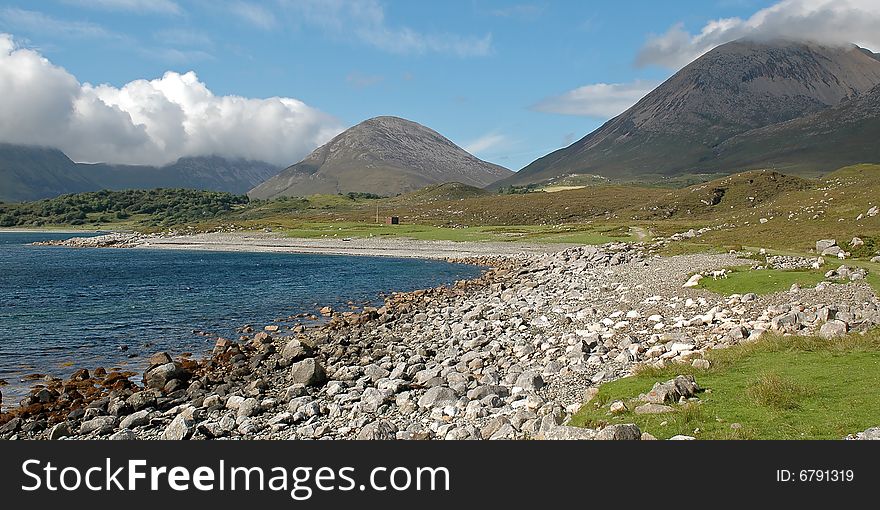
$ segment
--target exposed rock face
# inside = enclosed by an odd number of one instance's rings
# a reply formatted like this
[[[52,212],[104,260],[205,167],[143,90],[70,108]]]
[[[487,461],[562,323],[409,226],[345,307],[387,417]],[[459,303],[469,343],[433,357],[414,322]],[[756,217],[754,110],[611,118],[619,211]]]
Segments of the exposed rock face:
[[[455,182],[481,187],[512,174],[508,169],[478,159],[438,133],[422,125],[397,117],[377,117],[363,122],[347,130],[316,150],[303,160],[248,192],[251,198],[265,199],[281,196],[306,196],[318,193],[366,192],[388,196],[419,189],[432,184]]]
[[[733,168],[715,168],[713,147],[734,136],[756,129],[812,114],[869,91],[880,83],[880,63],[854,46],[839,48],[789,42],[755,42],[740,40],[719,46],[685,67],[628,110],[577,142],[537,160],[512,176],[493,185],[495,187],[541,181],[573,173],[602,175],[614,178],[628,178],[647,175],[675,175],[708,168],[727,173],[740,170]]]

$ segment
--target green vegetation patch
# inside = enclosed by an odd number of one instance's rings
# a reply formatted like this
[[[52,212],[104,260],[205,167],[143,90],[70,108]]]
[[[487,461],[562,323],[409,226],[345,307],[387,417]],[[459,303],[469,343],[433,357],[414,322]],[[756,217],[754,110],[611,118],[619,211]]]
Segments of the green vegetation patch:
[[[90,225],[134,225],[144,227],[169,226],[212,219],[248,204],[248,197],[233,195],[229,193],[180,189],[155,189],[150,190],[103,191],[64,195],[56,198],[16,204],[0,204],[0,227],[39,227],[55,225],[85,226]]]
[[[734,268],[729,270],[728,277],[716,279],[705,277],[700,281],[700,287],[725,296],[736,294],[754,293],[760,295],[789,290],[794,283],[798,284],[801,288],[812,287],[825,280],[825,270],[782,270],[770,269],[754,270],[747,268]]]
[[[710,352],[707,358],[712,365],[705,371],[686,365],[642,369],[635,375],[602,385],[596,398],[582,407],[572,419],[572,425],[594,427],[620,423],[635,423],[643,430],[663,440],[679,434],[705,439],[836,439],[880,424],[880,392],[875,391],[880,381],[880,329],[864,335],[855,334],[837,340],[824,340],[814,337],[766,337],[758,342]],[[655,383],[690,374],[695,376],[697,382],[705,391],[698,394],[698,401],[672,405],[674,412],[658,415],[639,415],[632,412],[640,403],[638,396],[649,391]],[[617,400],[625,402],[629,410],[612,417],[608,405]]]
[[[613,226],[598,227],[589,225],[544,226],[526,225],[500,226],[451,227],[411,224],[390,225],[361,222],[335,222],[329,223],[305,222],[282,230],[286,236],[297,238],[364,238],[380,236],[385,237],[398,237],[422,240],[468,241],[475,242],[485,241],[508,242],[512,241],[542,243],[601,244],[617,241],[631,241],[635,239],[626,229]]]

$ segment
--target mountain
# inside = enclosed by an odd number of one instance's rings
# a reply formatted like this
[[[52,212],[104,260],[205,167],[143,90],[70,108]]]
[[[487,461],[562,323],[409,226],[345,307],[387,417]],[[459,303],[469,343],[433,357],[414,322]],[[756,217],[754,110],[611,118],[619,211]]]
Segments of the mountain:
[[[94,182],[102,189],[119,190],[128,189],[181,188],[224,191],[236,194],[242,194],[278,173],[279,168],[268,163],[241,159],[229,159],[217,156],[184,157],[171,164],[160,167],[99,164],[79,164],[80,171],[85,177]]]
[[[787,173],[820,174],[845,166],[861,163],[880,163],[880,85],[865,93],[815,114],[749,131],[726,140],[715,148],[712,163],[713,168],[726,168],[747,169],[771,167]]]
[[[0,143],[0,201],[27,201],[53,197],[65,194],[106,189],[113,190],[167,188],[183,188],[218,191],[242,194],[277,173],[279,167],[263,162],[228,159],[215,156],[182,158],[171,164],[162,167],[75,163],[58,149]]]
[[[538,182],[570,174],[596,174],[619,179],[671,176],[702,172],[714,155],[713,148],[732,137],[759,128],[816,113],[870,90],[880,83],[880,60],[870,52],[854,46],[841,48],[789,41],[762,42],[739,40],[715,48],[682,69],[629,109],[575,143],[534,161],[511,177],[492,185],[498,187]],[[731,173],[737,169],[723,169]]]
[[[304,159],[252,190],[248,195],[252,198],[265,199],[280,196],[305,196],[316,194],[355,192],[366,192],[386,196],[396,195],[443,182],[457,182],[473,186],[483,187],[512,174],[508,169],[478,159],[438,133],[424,126],[401,118],[384,116],[370,119],[347,130],[317,149]]]
[[[25,201],[96,189],[95,185],[79,173],[76,163],[72,161],[60,150],[0,143],[0,201]]]

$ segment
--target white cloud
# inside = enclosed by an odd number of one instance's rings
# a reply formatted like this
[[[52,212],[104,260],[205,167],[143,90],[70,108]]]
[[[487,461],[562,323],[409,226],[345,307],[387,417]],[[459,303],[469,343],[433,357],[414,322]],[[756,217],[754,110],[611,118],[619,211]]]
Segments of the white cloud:
[[[128,11],[142,13],[180,14],[182,10],[176,2],[169,0],[62,0],[65,3],[96,9]]]
[[[34,144],[58,147],[76,161],[102,161],[133,164],[163,164],[184,156],[215,154],[225,156],[264,160],[281,165],[295,162],[342,130],[336,119],[295,99],[281,97],[254,99],[236,96],[216,96],[191,72],[183,74],[168,72],[160,79],[132,81],[119,88],[109,85],[82,84],[63,68],[54,65],[35,51],[17,47],[10,35],[0,33],[0,112],[0,140],[11,143]]]
[[[784,0],[759,11],[747,19],[736,17],[709,21],[696,35],[686,31],[682,24],[675,25],[664,34],[651,36],[641,50],[636,61],[638,65],[656,65],[676,69],[690,62],[718,45],[743,37],[762,39],[779,38],[810,41],[834,45],[852,43],[871,48],[880,48],[880,3],[876,0]]]
[[[293,17],[293,21],[318,27],[339,38],[352,37],[361,42],[390,53],[403,54],[419,54],[434,53],[449,54],[461,57],[474,57],[490,55],[493,50],[491,33],[477,37],[445,32],[441,33],[423,33],[407,27],[394,27],[389,25],[386,19],[384,6],[376,0],[280,0]]]
[[[544,112],[592,117],[606,119],[616,116],[632,106],[656,87],[658,83],[650,81],[637,80],[629,83],[600,83],[583,86],[558,96],[548,98],[533,106],[535,110]]]
[[[507,144],[509,140],[506,136],[493,132],[484,135],[466,144],[463,148],[469,153],[474,154],[484,153],[490,150]]]
[[[258,28],[266,30],[274,29],[277,25],[277,21],[274,14],[264,7],[258,4],[239,0],[232,0],[227,3],[227,7],[232,14]]]

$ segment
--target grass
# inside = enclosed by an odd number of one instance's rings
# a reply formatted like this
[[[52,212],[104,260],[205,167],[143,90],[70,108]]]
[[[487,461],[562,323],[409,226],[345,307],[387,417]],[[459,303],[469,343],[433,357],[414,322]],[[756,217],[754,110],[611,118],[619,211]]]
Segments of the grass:
[[[825,279],[824,275],[827,269],[823,270],[778,270],[774,269],[752,270],[748,268],[731,268],[727,278],[715,279],[707,276],[700,281],[700,287],[725,296],[736,294],[754,293],[760,295],[789,290],[793,284],[798,284],[801,288],[812,287]]]
[[[474,242],[487,241],[505,242],[510,241],[545,243],[600,244],[615,241],[633,241],[633,237],[627,230],[613,226],[598,227],[590,225],[540,226],[535,225],[450,227],[412,224],[390,225],[361,222],[303,222],[298,225],[280,230],[285,236],[300,238],[342,238],[401,237],[422,240],[468,241]]]
[[[787,337],[769,336],[757,342],[709,352],[707,357],[711,364],[707,371],[685,365],[641,369],[635,375],[602,385],[595,400],[584,405],[572,419],[572,425],[593,427],[613,423],[636,423],[642,430],[662,439],[682,434],[704,439],[836,439],[880,424],[880,394],[875,390],[880,381],[880,329],[864,335],[856,334],[830,341],[812,337]],[[668,380],[680,374],[692,374],[706,391],[699,394],[699,402],[673,405],[675,412],[659,415],[637,415],[631,411],[638,405],[637,395],[648,392],[655,382]],[[625,401],[630,410],[614,417],[608,411],[608,404],[617,400]],[[740,428],[730,428],[733,423],[741,424]]]

